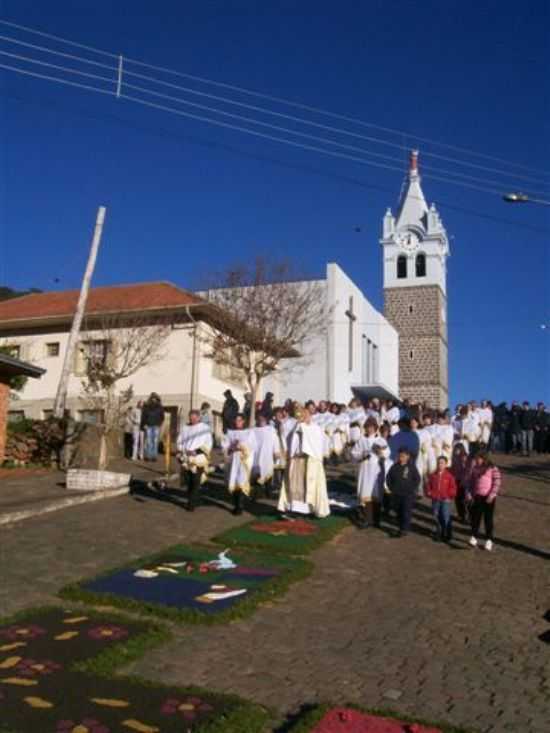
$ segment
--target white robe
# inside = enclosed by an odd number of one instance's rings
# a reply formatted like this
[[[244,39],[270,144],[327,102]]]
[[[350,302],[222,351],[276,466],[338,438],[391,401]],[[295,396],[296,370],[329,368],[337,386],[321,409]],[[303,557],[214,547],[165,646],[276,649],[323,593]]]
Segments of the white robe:
[[[242,430],[230,430],[225,434],[222,442],[222,446],[226,459],[226,475],[227,487],[230,492],[240,490],[248,496],[250,493],[250,481],[253,464],[254,453],[256,448],[256,439],[254,433],[254,429],[244,429]]]
[[[333,415],[327,411],[323,413],[317,412],[312,418],[312,423],[318,425],[321,429],[323,433],[323,457],[327,459],[330,455],[330,438],[332,431],[332,427]]]
[[[256,442],[256,447],[254,451],[253,466],[253,473],[258,484],[263,485],[272,478],[274,470],[274,463],[276,456],[280,455],[281,449],[276,430],[271,424],[263,427],[258,427],[253,430]]]
[[[186,470],[196,473],[199,469],[203,469],[201,480],[202,484],[207,480],[206,469],[208,468],[209,458],[213,445],[213,439],[212,432],[209,426],[201,422],[195,425],[186,425],[182,427],[179,433],[176,446],[178,452],[182,454],[182,467]],[[191,451],[196,452],[196,455],[187,456],[187,451]]]
[[[361,437],[363,433],[363,427],[367,417],[363,407],[350,409],[347,414],[349,418],[349,439],[351,443],[357,442]]]
[[[357,496],[360,501],[371,501],[373,492],[380,469],[378,462],[378,457],[371,451],[377,436],[362,436],[354,445],[351,450],[351,456],[353,461],[359,464],[357,479]]]
[[[283,512],[290,511],[306,514],[312,513],[319,518],[329,516],[330,510],[326,480],[323,464],[324,450],[324,443],[323,432],[319,426],[315,424],[298,423],[288,437],[288,458],[286,471],[279,498],[278,509]]]
[[[479,408],[478,413],[479,418],[480,422],[480,430],[481,432],[480,439],[485,445],[489,444],[493,421],[493,412],[489,406],[485,408]]]
[[[441,452],[436,453],[436,459],[441,455],[446,456],[450,466],[453,446],[454,440],[454,431],[452,426],[444,424],[436,426],[437,444]]]
[[[436,470],[437,465],[435,452],[433,447],[431,426],[427,426],[420,429],[417,432],[420,442],[420,448],[417,460],[417,468],[422,478],[425,479]]]
[[[330,436],[330,449],[332,454],[339,456],[343,453],[349,439],[349,422],[346,415],[334,415],[332,423],[332,432]]]

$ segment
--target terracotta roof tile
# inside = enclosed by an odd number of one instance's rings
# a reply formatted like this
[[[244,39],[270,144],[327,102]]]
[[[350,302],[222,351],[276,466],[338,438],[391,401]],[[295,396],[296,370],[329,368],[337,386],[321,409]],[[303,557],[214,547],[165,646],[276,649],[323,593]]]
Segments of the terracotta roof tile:
[[[92,288],[89,293],[86,310],[86,314],[99,313],[113,313],[168,308],[197,304],[204,302],[192,293],[184,290],[168,282],[149,282],[138,284]],[[15,321],[38,318],[42,319],[72,317],[76,309],[79,294],[77,290],[37,293],[15,298],[0,302],[0,324]]]

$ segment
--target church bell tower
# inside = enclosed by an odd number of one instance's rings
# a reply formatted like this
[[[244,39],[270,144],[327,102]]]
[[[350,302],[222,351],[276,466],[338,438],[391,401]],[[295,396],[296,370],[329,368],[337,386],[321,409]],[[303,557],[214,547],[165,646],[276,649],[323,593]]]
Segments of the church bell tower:
[[[420,402],[425,401],[433,408],[444,409],[448,407],[448,350],[447,327],[446,260],[450,253],[447,234],[434,204],[428,207],[421,188],[418,166],[418,151],[412,151],[410,159],[410,167],[396,215],[388,209],[383,220],[383,235],[380,241],[383,249],[384,273],[384,315],[399,333],[399,383],[400,397]]]

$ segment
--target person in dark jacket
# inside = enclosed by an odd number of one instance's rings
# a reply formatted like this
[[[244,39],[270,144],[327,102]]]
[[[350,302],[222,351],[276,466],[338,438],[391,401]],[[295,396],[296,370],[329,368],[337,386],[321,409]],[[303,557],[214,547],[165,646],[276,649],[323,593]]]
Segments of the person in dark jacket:
[[[522,452],[524,456],[530,456],[533,451],[534,445],[534,436],[536,420],[536,411],[530,407],[529,402],[525,401],[523,404],[519,419],[521,430],[521,440]]]
[[[144,457],[146,461],[153,461],[157,460],[161,427],[164,421],[164,409],[160,397],[157,393],[152,393],[143,406],[141,417],[141,426],[145,433],[144,452]]]
[[[537,453],[541,454],[544,453],[548,450],[548,439],[550,432],[550,414],[545,410],[545,406],[543,402],[538,402],[535,420],[535,432],[534,447]]]
[[[401,447],[398,453],[397,462],[393,464],[388,472],[386,482],[392,496],[393,505],[397,515],[399,530],[396,537],[405,536],[410,529],[412,510],[421,482],[421,478],[415,463],[411,460],[411,452],[405,447]]]
[[[520,421],[521,415],[521,408],[517,402],[513,402],[511,408],[509,415],[509,442],[512,452],[520,451],[521,447],[521,425]]]
[[[239,406],[237,401],[233,396],[231,390],[227,389],[224,393],[225,401],[222,410],[222,422],[223,432],[225,433],[229,430],[233,429],[235,419],[239,411]]]
[[[260,408],[260,414],[270,423],[273,418],[273,402],[274,396],[272,392],[267,392],[263,401]]]

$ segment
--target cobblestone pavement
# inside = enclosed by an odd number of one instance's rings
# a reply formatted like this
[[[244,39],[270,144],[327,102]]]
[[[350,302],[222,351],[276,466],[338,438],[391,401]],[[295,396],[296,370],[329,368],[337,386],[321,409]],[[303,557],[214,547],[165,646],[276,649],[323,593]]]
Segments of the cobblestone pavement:
[[[327,700],[349,701],[474,727],[483,732],[549,733],[550,727],[550,643],[550,617],[544,618],[550,608],[550,466],[549,457],[524,459],[504,457],[499,461],[505,470],[504,495],[498,499],[496,514],[496,550],[492,553],[467,547],[468,529],[457,524],[453,548],[431,542],[429,507],[424,500],[415,511],[415,532],[405,539],[392,539],[386,531],[359,531],[351,526],[312,556],[316,571],[275,603],[260,608],[251,618],[218,627],[179,627],[174,644],[154,650],[129,668],[131,672],[168,683],[194,684],[243,695],[273,707],[283,717],[304,704]],[[218,506],[203,507],[192,516],[173,503],[139,496],[104,501],[29,520],[1,531],[1,614],[52,600],[61,585],[180,541],[204,541],[221,530],[242,522]]]

